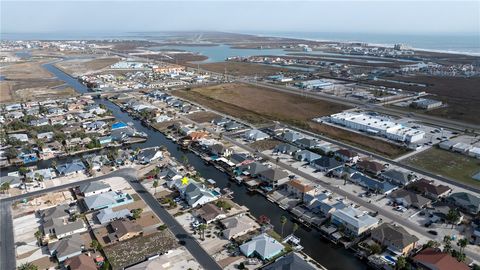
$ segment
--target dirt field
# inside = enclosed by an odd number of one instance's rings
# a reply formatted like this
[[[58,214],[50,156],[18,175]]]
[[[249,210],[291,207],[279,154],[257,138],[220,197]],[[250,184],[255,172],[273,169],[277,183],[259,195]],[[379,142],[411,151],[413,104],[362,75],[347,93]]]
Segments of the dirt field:
[[[261,152],[267,150],[275,148],[275,147],[281,143],[282,142],[275,139],[266,139],[268,140],[263,140],[254,142],[249,145],[252,148]]]
[[[430,76],[417,76],[415,77],[402,77],[386,78],[392,80],[396,80],[426,84],[428,87],[418,87],[386,82],[372,82],[372,84],[381,85],[415,91],[424,91],[436,95],[434,98],[441,100],[446,103],[449,107],[428,111],[427,114],[438,116],[450,119],[473,123],[476,124],[480,124],[480,105],[480,91],[478,91],[480,84],[480,77],[470,78],[457,78]]]
[[[201,111],[203,112],[196,112],[189,115],[187,117],[192,120],[198,123],[201,123],[210,122],[214,119],[219,117],[219,115],[215,113],[211,112],[205,112]]]
[[[1,68],[1,73],[5,78],[5,80],[0,82],[0,102],[28,101],[31,100],[73,96],[76,92],[71,88],[67,87],[63,87],[64,82],[54,78],[52,74],[45,70],[41,65],[51,60],[34,60],[30,62],[25,62],[8,65]]]
[[[289,73],[300,72],[291,69],[259,64],[252,63],[234,62],[219,62],[215,63],[200,64],[200,68],[206,70],[218,73],[224,73],[226,69],[228,75],[239,76],[263,76],[274,75],[280,73]],[[196,65],[191,65],[192,67],[196,67]]]
[[[113,57],[108,58],[88,59],[79,59],[64,61],[57,63],[56,66],[60,68],[66,72],[75,76],[84,75],[82,74],[92,73],[104,68],[108,67],[113,64],[119,61],[121,59]]]
[[[424,169],[433,173],[442,175],[459,181],[472,186],[480,187],[480,181],[475,180],[471,177],[480,171],[480,160],[456,153],[436,148],[432,148],[417,155],[412,156],[402,162],[413,166]]]

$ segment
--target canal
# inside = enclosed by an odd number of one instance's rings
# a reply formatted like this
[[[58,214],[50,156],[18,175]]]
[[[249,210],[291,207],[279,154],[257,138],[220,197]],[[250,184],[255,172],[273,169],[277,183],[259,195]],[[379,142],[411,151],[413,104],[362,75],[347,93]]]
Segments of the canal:
[[[183,155],[187,156],[190,164],[204,177],[214,179],[220,188],[229,187],[234,193],[234,201],[249,208],[251,213],[257,218],[262,215],[269,217],[276,231],[280,233],[281,229],[280,219],[282,215],[287,217],[290,221],[284,226],[285,235],[290,234],[293,228],[292,217],[288,212],[283,210],[276,205],[257,193],[253,194],[248,192],[245,186],[237,184],[229,180],[229,176],[225,173],[217,169],[213,166],[205,164],[202,159],[190,151],[181,149],[177,144],[167,138],[161,133],[143,126],[140,121],[135,120],[126,113],[121,111],[119,107],[107,100],[103,99],[95,99],[96,103],[103,104],[111,111],[118,121],[129,122],[133,123],[135,127],[138,131],[145,132],[148,136],[148,140],[142,143],[132,145],[132,147],[148,147],[164,145],[168,150],[172,156],[180,160]],[[355,257],[353,253],[346,250],[323,239],[319,232],[300,226],[295,235],[301,238],[301,244],[304,248],[304,252],[329,269],[333,270],[360,269],[367,269],[366,265]],[[44,68],[55,75],[59,79],[64,81],[70,86],[80,93],[89,92],[87,88],[77,80],[57,68],[52,64],[45,64]]]

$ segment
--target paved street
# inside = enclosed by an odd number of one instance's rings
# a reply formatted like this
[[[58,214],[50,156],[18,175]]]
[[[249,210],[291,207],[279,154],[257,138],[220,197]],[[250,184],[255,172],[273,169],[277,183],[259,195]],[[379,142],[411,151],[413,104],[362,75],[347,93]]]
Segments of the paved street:
[[[15,252],[14,245],[13,224],[11,212],[11,202],[7,201],[0,201],[0,270],[11,270],[16,268]]]
[[[221,268],[217,263],[201,246],[190,234],[186,232],[184,228],[177,222],[175,218],[170,215],[156,200],[144,187],[140,182],[138,182],[136,177],[128,176],[127,180],[133,188],[153,211],[168,227],[179,240],[184,242],[184,245],[201,266],[205,269],[212,270],[218,269],[220,270]]]

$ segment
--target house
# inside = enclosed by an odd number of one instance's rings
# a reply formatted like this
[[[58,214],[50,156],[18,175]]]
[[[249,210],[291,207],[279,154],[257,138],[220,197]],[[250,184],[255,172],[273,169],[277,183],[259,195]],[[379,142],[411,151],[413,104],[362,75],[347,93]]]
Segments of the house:
[[[285,127],[279,124],[280,123],[275,123],[275,124],[267,128],[267,130],[268,132],[277,136],[280,135],[285,132]]]
[[[163,158],[163,154],[159,147],[155,147],[153,148],[143,149],[137,156],[137,160],[142,164],[147,164],[152,162],[158,159],[162,159]]]
[[[188,205],[189,205],[194,208],[200,205],[204,205],[205,204],[213,201],[217,199],[217,197],[209,190],[205,188],[200,184],[196,182],[190,181],[188,182],[190,182],[187,186],[182,185],[179,190],[183,198],[187,201]]]
[[[193,131],[186,136],[187,138],[188,139],[192,141],[197,141],[204,138],[208,137],[208,133],[207,132],[199,131]]]
[[[227,123],[226,123],[224,127],[226,131],[232,131],[237,130],[243,127],[244,126],[236,122],[232,121]]]
[[[111,242],[120,241],[124,241],[140,235],[144,232],[141,226],[134,221],[133,221],[126,219],[121,219],[119,220],[115,220],[111,222],[109,226],[113,232],[109,234],[109,238]]]
[[[233,152],[232,149],[226,147],[222,144],[218,143],[217,144],[213,144],[213,145],[209,147],[210,153],[216,156],[221,156],[226,157],[230,156]]]
[[[75,210],[70,208],[66,205],[60,205],[43,210],[39,211],[39,214],[42,220],[42,224],[43,234],[47,237],[55,236],[58,239],[60,239],[74,234],[84,232],[88,230],[86,226],[82,219],[78,219],[73,222],[70,217],[70,212]]]
[[[413,190],[424,195],[425,196],[431,199],[435,199],[435,200],[446,196],[452,191],[450,187],[442,185],[434,185],[434,182],[426,179],[421,179],[419,180],[414,182],[408,185],[408,189]]]
[[[382,164],[378,162],[367,160],[361,160],[356,163],[356,168],[360,171],[372,174],[373,175],[377,175],[381,173],[384,168],[383,164]]]
[[[273,151],[275,153],[281,153],[285,154],[292,155],[301,150],[301,149],[297,147],[287,143],[283,143],[276,146]]]
[[[88,210],[97,210],[105,208],[112,208],[118,206],[127,204],[133,202],[132,198],[129,194],[115,191],[110,191],[103,193],[94,195],[86,197],[83,200],[84,204]]]
[[[109,162],[109,160],[107,156],[105,155],[97,155],[94,154],[90,155],[85,155],[84,158],[85,159],[87,164],[90,169],[96,171],[100,171],[103,166]]]
[[[266,182],[273,187],[275,187],[282,184],[287,182],[289,174],[285,171],[277,168],[273,169],[274,168],[270,168],[264,171],[263,171],[258,174],[258,178],[265,182]]]
[[[86,168],[82,161],[78,160],[76,160],[63,164],[59,165],[55,168],[60,175],[64,176],[68,176],[79,173],[82,173],[86,171]]]
[[[97,213],[96,217],[100,224],[104,225],[115,220],[124,218],[131,217],[131,212],[127,209],[122,209],[114,212],[112,208],[106,208],[101,210]]]
[[[257,256],[263,260],[268,260],[282,253],[285,247],[279,242],[267,234],[263,233],[253,238],[249,241],[245,243],[240,246],[240,250],[246,257]]]
[[[65,260],[64,265],[68,267],[69,270],[96,270],[98,269],[92,257],[85,254],[82,254]]]
[[[410,207],[411,206],[416,208],[419,209],[423,208],[430,204],[430,199],[424,197],[418,194],[408,190],[402,189],[394,191],[388,196],[395,202],[395,203],[400,204],[406,207]]]
[[[113,126],[111,127],[112,131],[116,129],[120,129],[128,127],[128,125],[122,122],[117,122],[111,125]]]
[[[8,134],[8,137],[12,139],[15,139],[21,142],[28,142],[29,139],[27,134],[24,134],[19,133],[15,134]]]
[[[312,148],[316,148],[319,144],[318,140],[307,138],[302,138],[295,141],[295,144],[299,146],[299,147],[311,149]]]
[[[38,161],[38,158],[36,153],[32,151],[27,151],[20,153],[20,155],[18,157],[23,163],[24,164],[32,163]]]
[[[234,153],[229,157],[229,161],[235,164],[235,166],[240,166],[254,162],[254,159],[247,154],[245,153]]]
[[[253,130],[246,131],[244,134],[244,138],[248,141],[257,141],[267,139],[269,138],[269,135],[257,129],[251,129]]]
[[[259,162],[256,161],[248,164],[242,165],[238,168],[244,173],[242,174],[248,175],[252,177],[257,177],[260,173],[269,169],[267,166]]]
[[[216,206],[216,205],[212,203],[208,203],[206,204],[201,206],[199,209],[195,210],[195,215],[199,217],[204,223],[208,224],[217,220],[218,220],[222,219],[226,217],[226,212],[222,209]]]
[[[237,216],[226,218],[220,221],[224,229],[222,232],[223,236],[227,239],[234,239],[255,230],[259,229],[260,227],[256,221],[246,215],[237,215]]]
[[[46,180],[50,180],[56,177],[56,175],[55,171],[51,168],[45,168],[47,169],[42,169],[28,172],[26,175],[26,178],[29,179],[40,181]]]
[[[310,163],[314,161],[315,160],[320,159],[322,156],[308,150],[302,150],[300,151],[295,153],[294,155],[296,160],[297,160]]]
[[[330,171],[338,167],[343,166],[343,163],[334,158],[326,156],[323,156],[319,159],[314,160],[311,164],[312,167],[318,170],[326,172]]]
[[[111,143],[113,140],[112,136],[103,136],[98,138],[99,143],[103,146],[103,145],[107,145]]]
[[[5,183],[9,183],[10,188],[19,188],[23,183],[20,177],[16,176],[12,176],[6,175],[8,176],[4,176],[0,177],[0,186],[1,186]]]
[[[396,169],[391,169],[384,172],[380,175],[380,178],[395,184],[404,186],[406,185],[415,178],[414,174],[412,174],[408,172]]]
[[[376,242],[382,246],[388,247],[386,248],[395,254],[407,256],[415,247],[419,240],[416,236],[412,235],[406,231],[403,227],[394,225],[388,223],[384,223],[379,226],[371,231],[371,238]]]
[[[332,224],[339,226],[343,226],[348,234],[355,236],[359,236],[364,233],[374,228],[379,224],[379,220],[371,216],[364,212],[350,206],[342,209],[339,209],[332,213],[331,220]]]
[[[474,195],[470,193],[464,192],[456,192],[458,193],[453,193],[447,198],[448,202],[449,202],[467,212],[471,214],[475,215],[480,212],[480,197]]]
[[[170,182],[176,180],[181,179],[183,175],[178,171],[176,167],[170,166],[169,166],[162,168],[162,170],[157,174],[158,178],[163,179],[164,179],[168,182]]]
[[[393,185],[389,182],[376,179],[367,176],[361,173],[358,172],[354,172],[349,178],[349,180],[367,189],[376,193],[382,194],[386,194],[385,195],[390,193],[397,188],[397,187]]]
[[[285,141],[290,142],[294,142],[304,137],[302,136],[304,135],[299,134],[301,133],[290,131],[288,131],[283,133],[281,138]]]
[[[334,157],[338,158],[342,161],[348,163],[355,163],[357,162],[359,158],[358,153],[355,152],[347,149],[339,149],[341,150],[337,150],[334,154]]]
[[[436,270],[469,270],[470,268],[464,263],[459,261],[455,258],[452,257],[449,253],[443,252],[438,251],[431,248],[428,248],[423,250],[416,255],[412,258],[414,263],[421,269]]]
[[[84,249],[84,243],[79,234],[75,234],[67,238],[61,239],[51,244],[48,244],[48,248],[50,252],[51,256],[55,256],[60,263],[70,258],[80,255]]]
[[[223,126],[231,121],[230,119],[226,118],[219,118],[212,120],[212,123],[218,126]]]
[[[49,125],[50,124],[49,119],[45,118],[41,118],[39,119],[38,119],[30,121],[29,125],[32,126],[38,127],[43,126]]]
[[[37,134],[37,139],[39,140],[43,140],[47,142],[49,142],[53,140],[54,134],[53,132],[45,132]]]
[[[298,179],[294,179],[292,180],[291,180],[287,183],[286,188],[287,192],[293,195],[294,197],[303,199],[305,195],[310,195],[314,196],[316,192],[316,188],[314,186],[310,185],[304,183]]]
[[[93,181],[95,182],[90,182],[82,184],[78,187],[78,191],[85,197],[91,196],[97,194],[101,194],[110,191],[111,189],[110,185],[100,181]]]
[[[295,252],[290,252],[290,253],[275,260],[274,262],[263,267],[262,270],[295,270],[299,269],[304,270],[312,270],[321,269],[317,267],[308,262],[303,258],[300,256]]]

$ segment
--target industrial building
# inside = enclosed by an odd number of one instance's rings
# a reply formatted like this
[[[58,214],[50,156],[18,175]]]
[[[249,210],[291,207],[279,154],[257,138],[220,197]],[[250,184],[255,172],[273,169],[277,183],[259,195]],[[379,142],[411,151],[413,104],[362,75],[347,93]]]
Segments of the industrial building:
[[[343,113],[334,114],[329,117],[330,122],[341,125],[354,130],[366,132],[371,134],[388,138],[388,139],[401,142],[412,143],[416,142],[424,138],[425,132],[421,130],[414,129],[378,116],[374,116],[362,113],[348,112],[341,112]]]
[[[416,100],[411,103],[411,106],[415,108],[424,109],[432,109],[437,108],[442,106],[443,104],[441,101],[430,99],[421,98],[421,99]]]
[[[328,89],[334,86],[334,84],[333,83],[322,80],[316,79],[318,80],[310,80],[301,82],[297,84],[296,85],[301,88],[306,89]]]

